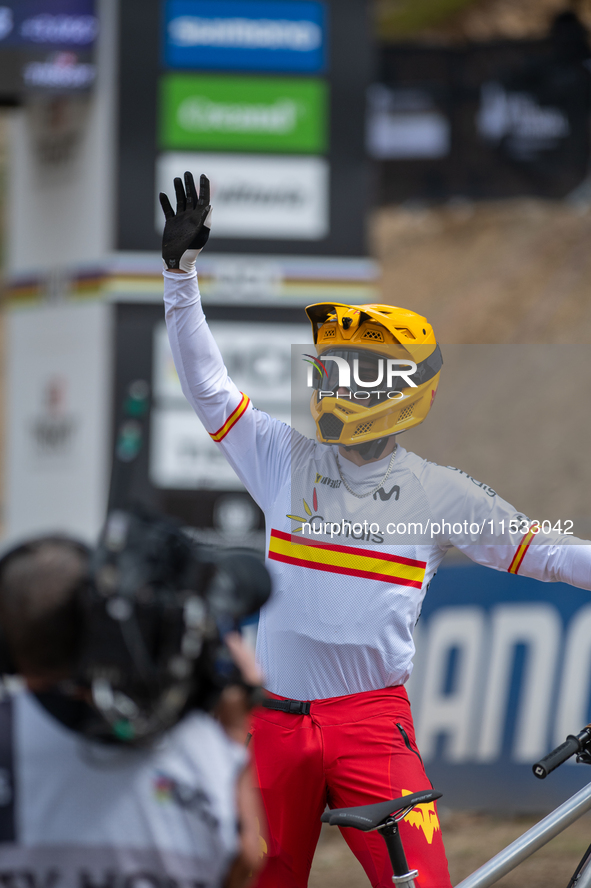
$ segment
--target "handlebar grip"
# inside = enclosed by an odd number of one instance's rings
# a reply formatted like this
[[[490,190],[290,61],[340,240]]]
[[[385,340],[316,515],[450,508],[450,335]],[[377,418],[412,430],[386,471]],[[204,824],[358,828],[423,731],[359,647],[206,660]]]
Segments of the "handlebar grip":
[[[537,763],[532,768],[534,775],[540,779],[544,779],[550,773],[559,766],[581,750],[582,746],[581,740],[576,736],[572,735],[568,735],[567,739],[555,749]]]

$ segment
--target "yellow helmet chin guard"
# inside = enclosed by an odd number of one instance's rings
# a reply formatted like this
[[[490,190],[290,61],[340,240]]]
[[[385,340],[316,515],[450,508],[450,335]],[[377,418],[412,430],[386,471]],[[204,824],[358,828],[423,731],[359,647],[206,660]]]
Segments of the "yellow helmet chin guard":
[[[333,303],[317,303],[307,307],[306,312],[311,322],[318,357],[324,366],[323,355],[329,360],[331,352],[368,352],[383,359],[393,358],[398,365],[409,360],[418,366],[413,376],[399,375],[403,381],[390,391],[381,391],[370,405],[367,399],[358,397],[366,392],[345,393],[337,389],[313,390],[310,407],[316,424],[318,440],[323,443],[354,447],[402,432],[423,422],[432,406],[438,388],[442,358],[432,328],[425,318],[409,310],[380,304],[352,305]]]

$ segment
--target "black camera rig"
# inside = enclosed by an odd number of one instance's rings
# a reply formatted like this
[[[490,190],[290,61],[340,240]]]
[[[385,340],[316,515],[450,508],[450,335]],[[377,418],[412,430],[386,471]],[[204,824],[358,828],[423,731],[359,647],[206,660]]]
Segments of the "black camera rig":
[[[81,597],[82,641],[77,680],[91,691],[93,704],[103,718],[110,738],[134,744],[146,741],[175,724],[188,709],[209,707],[225,683],[241,681],[231,664],[222,637],[267,602],[271,589],[269,575],[262,560],[250,552],[212,549],[198,545],[172,521],[140,511],[115,510],[109,515],[98,546],[91,556],[89,580]],[[86,733],[102,734],[97,725]]]

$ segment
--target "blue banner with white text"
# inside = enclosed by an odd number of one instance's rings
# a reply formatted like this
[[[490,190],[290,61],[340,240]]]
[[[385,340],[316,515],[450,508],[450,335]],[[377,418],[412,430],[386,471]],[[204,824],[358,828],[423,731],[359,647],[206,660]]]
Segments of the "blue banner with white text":
[[[415,668],[409,686],[419,746],[429,776],[435,788],[445,793],[441,804],[487,810],[542,811],[556,805],[591,780],[591,768],[570,761],[542,781],[533,776],[532,765],[565,739],[569,733],[578,733],[591,719],[591,593],[562,584],[546,583],[473,565],[442,568],[432,581],[415,634],[416,647]]]
[[[166,65],[172,68],[277,71],[301,73],[319,73],[326,69],[326,11],[324,3],[313,0],[203,0],[168,0],[165,9],[165,38],[164,55]]]
[[[92,48],[98,34],[98,18],[95,12],[95,0],[5,0],[0,7],[0,48],[13,47],[37,49],[50,48],[67,48],[87,51]]]

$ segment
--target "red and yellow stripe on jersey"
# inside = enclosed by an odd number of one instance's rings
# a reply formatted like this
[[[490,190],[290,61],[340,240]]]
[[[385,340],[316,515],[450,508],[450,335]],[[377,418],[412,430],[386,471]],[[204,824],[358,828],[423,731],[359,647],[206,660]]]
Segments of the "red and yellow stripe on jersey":
[[[508,569],[509,573],[517,574],[530,544],[535,537],[537,531],[530,530],[523,538],[517,549],[512,561]]]
[[[225,422],[222,427],[215,432],[209,434],[213,441],[217,443],[221,442],[242,416],[250,403],[250,399],[242,392],[242,397],[241,401]]]
[[[269,559],[316,570],[375,580],[421,589],[427,562],[420,561],[362,548],[342,546],[300,538],[274,529],[270,532]]]

